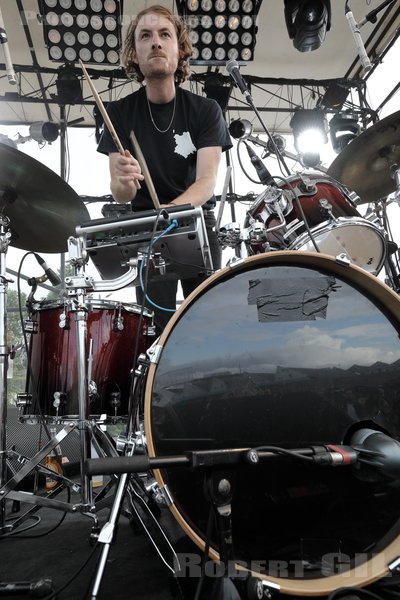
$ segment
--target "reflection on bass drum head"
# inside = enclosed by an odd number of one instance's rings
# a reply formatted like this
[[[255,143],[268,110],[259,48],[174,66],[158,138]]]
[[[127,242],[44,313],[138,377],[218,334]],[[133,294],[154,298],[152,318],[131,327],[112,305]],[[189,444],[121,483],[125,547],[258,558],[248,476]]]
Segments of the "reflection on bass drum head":
[[[196,450],[240,449],[271,445],[294,449],[327,444],[347,444],[358,428],[370,427],[400,440],[400,299],[390,288],[359,267],[342,265],[326,254],[280,251],[247,258],[236,266],[222,269],[197,288],[174,315],[158,342],[162,350],[156,364],[150,364],[145,391],[145,426],[150,456],[168,456]],[[364,586],[389,574],[389,564],[400,555],[400,486],[359,462],[352,466],[322,467],[279,457],[252,466],[245,464],[226,470],[233,483],[232,518],[234,560],[257,578],[275,582],[283,593],[322,596],[341,587]],[[202,550],[206,545],[209,506],[204,494],[204,470],[169,467],[155,473],[160,485],[167,485],[173,500],[171,511],[182,529]],[[218,558],[218,535],[213,531],[209,556]]]
[[[257,198],[247,213],[244,226],[250,230],[249,246],[249,254],[256,254],[270,249],[310,251],[316,251],[305,223],[309,226],[314,240],[320,252],[334,256],[345,254],[352,263],[376,275],[383,266],[387,252],[383,228],[360,216],[350,196],[348,190],[327,176],[314,173],[310,173],[300,176],[292,176],[278,188],[269,188]],[[261,237],[252,235],[252,225],[261,223],[265,225]]]

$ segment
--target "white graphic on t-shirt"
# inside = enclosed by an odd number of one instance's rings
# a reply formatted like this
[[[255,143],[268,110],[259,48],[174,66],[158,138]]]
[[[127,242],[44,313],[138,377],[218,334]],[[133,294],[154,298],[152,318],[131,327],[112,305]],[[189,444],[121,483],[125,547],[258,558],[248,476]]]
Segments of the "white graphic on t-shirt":
[[[196,149],[193,143],[189,132],[187,131],[182,134],[175,134],[174,137],[176,145],[175,152],[185,158],[186,158],[192,153],[196,152]]]

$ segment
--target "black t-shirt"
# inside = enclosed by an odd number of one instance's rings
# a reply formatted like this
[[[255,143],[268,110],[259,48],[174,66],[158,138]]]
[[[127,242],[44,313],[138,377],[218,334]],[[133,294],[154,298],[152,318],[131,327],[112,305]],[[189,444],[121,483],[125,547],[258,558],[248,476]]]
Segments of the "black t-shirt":
[[[202,148],[220,146],[225,150],[232,146],[230,136],[219,105],[214,100],[197,95],[178,87],[176,89],[176,100],[166,104],[150,104],[150,111],[147,101],[145,88],[141,86],[139,90],[119,100],[108,104],[107,111],[123,147],[127,149],[135,156],[130,140],[130,132],[133,130],[145,159],[161,205],[172,201],[183,192],[195,181],[197,150]],[[146,184],[142,182],[132,205],[134,210],[143,210],[154,208]],[[111,136],[105,127],[98,146],[98,151],[105,154],[118,151]],[[207,203],[206,208],[216,205],[214,196]],[[159,132],[167,129],[174,113],[169,131]]]

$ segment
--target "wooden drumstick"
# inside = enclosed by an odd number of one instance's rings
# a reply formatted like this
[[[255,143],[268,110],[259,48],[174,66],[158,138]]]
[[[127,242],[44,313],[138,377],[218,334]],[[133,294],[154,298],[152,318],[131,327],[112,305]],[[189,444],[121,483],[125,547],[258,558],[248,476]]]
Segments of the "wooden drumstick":
[[[153,204],[156,209],[160,209],[160,204],[157,195],[150,173],[140,147],[138,143],[137,138],[132,130],[130,133],[130,139],[133,147],[142,172],[147,185],[148,190],[152,200]]]
[[[124,149],[113,126],[111,121],[106,111],[103,103],[98,93],[89,76],[85,67],[79,58],[79,62],[85,77],[89,85],[92,92],[94,98],[102,116],[105,124],[120,154],[124,156]],[[137,189],[141,189],[140,182],[136,179],[133,180]]]

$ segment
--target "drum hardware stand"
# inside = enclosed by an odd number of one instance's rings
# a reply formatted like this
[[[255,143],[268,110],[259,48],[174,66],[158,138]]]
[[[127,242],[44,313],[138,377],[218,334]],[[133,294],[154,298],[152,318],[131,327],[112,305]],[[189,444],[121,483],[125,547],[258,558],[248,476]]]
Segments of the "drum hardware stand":
[[[78,387],[79,420],[81,441],[81,476],[83,483],[82,495],[83,507],[87,506],[94,510],[109,500],[102,498],[92,506],[91,490],[90,485],[91,478],[85,470],[85,465],[90,454],[90,437],[94,446],[98,451],[115,457],[117,452],[104,433],[99,429],[98,424],[89,422],[88,408],[88,376],[86,366],[87,362],[85,349],[87,330],[86,324],[87,316],[86,295],[88,291],[107,291],[114,290],[124,287],[135,280],[137,276],[137,259],[129,259],[130,269],[126,274],[112,281],[97,282],[85,275],[84,267],[88,259],[85,244],[85,235],[78,238],[71,237],[68,241],[70,258],[75,269],[76,275],[65,279],[68,296],[73,297],[76,304]],[[101,581],[114,531],[126,490],[131,498],[130,504],[141,524],[161,557],[165,562],[137,508],[135,502],[140,503],[160,532],[172,552],[172,547],[150,509],[135,488],[134,482],[125,475],[119,478],[108,522],[104,526],[99,534],[96,529],[92,529],[92,539],[104,544],[95,578],[92,594],[92,598],[96,598]],[[119,441],[118,450],[121,451],[124,445],[127,455],[132,455],[137,447],[143,442],[141,437],[132,437],[131,423],[132,419],[130,414],[126,442]],[[137,378],[132,385],[135,389]],[[115,480],[109,483],[116,484]]]
[[[154,479],[143,483],[138,474],[131,475],[126,472],[120,476],[109,518],[98,535],[97,541],[103,545],[99,559],[90,597],[91,600],[97,599],[105,568],[110,546],[113,541],[116,527],[126,492],[130,499],[130,505],[137,519],[165,565],[174,573],[174,569],[168,564],[167,560],[163,555],[140,513],[138,509],[140,504],[147,516],[156,527],[174,558],[174,564],[179,564],[178,558],[163,530],[142,495],[136,488],[155,498],[156,503],[166,502],[166,497],[159,493],[159,489]],[[119,436],[116,444],[117,452],[124,453],[124,457],[132,457],[138,449],[142,454],[147,444],[142,428],[132,436],[132,429],[139,406],[137,404],[131,408],[126,436]],[[135,392],[143,371],[139,368],[135,370],[131,397],[135,398]]]
[[[75,266],[77,274],[73,277],[66,278],[66,282],[69,289],[68,294],[74,297],[76,318],[78,354],[78,388],[79,418],[78,422],[67,423],[60,432],[46,443],[40,451],[32,458],[24,463],[22,468],[7,482],[5,477],[6,471],[5,461],[7,456],[5,442],[5,392],[6,378],[4,372],[3,381],[3,400],[0,394],[0,407],[2,415],[0,428],[2,469],[2,475],[0,493],[0,505],[1,511],[0,534],[4,526],[5,510],[5,498],[73,513],[78,511],[92,518],[97,526],[96,506],[93,502],[90,482],[83,469],[84,462],[89,457],[91,440],[89,436],[89,430],[95,446],[97,438],[101,437],[106,438],[105,434],[95,425],[90,425],[87,404],[87,397],[88,393],[85,356],[87,308],[85,302],[86,291],[97,288],[101,291],[107,291],[111,289],[120,289],[103,282],[99,282],[98,286],[83,272],[83,266],[87,259],[82,240],[71,238],[69,242],[71,260]],[[60,442],[77,428],[80,438],[81,485],[79,485],[39,464]],[[39,496],[20,491],[15,491],[15,487],[34,469],[38,469],[71,488],[74,492],[80,492],[82,501],[78,504],[71,504],[55,500],[48,494],[44,496]],[[121,288],[130,283],[136,275],[136,270],[132,265],[130,269],[117,283]],[[0,288],[0,311],[4,308],[5,302],[4,298],[5,290]],[[4,250],[11,235],[4,231],[4,242],[0,249]],[[20,408],[29,402],[29,397],[19,397]],[[97,444],[100,455],[104,455],[104,444]],[[5,326],[2,330],[0,322],[0,337],[5,337]],[[111,444],[106,444],[106,454],[110,454]],[[5,271],[5,266],[2,261],[0,266],[1,272]],[[1,221],[0,226],[8,227],[8,223]],[[0,339],[0,347],[5,346]],[[95,428],[97,436],[92,435]],[[59,492],[61,486],[54,491]],[[0,254],[0,261],[4,255]]]
[[[0,214],[0,456],[0,489],[6,480],[7,475],[6,448],[7,396],[7,372],[9,352],[6,335],[7,327],[7,293],[9,280],[6,277],[6,261],[5,257],[9,246],[11,235],[9,228],[10,220],[5,216]],[[5,522],[5,501],[0,494],[0,535],[8,530]]]

